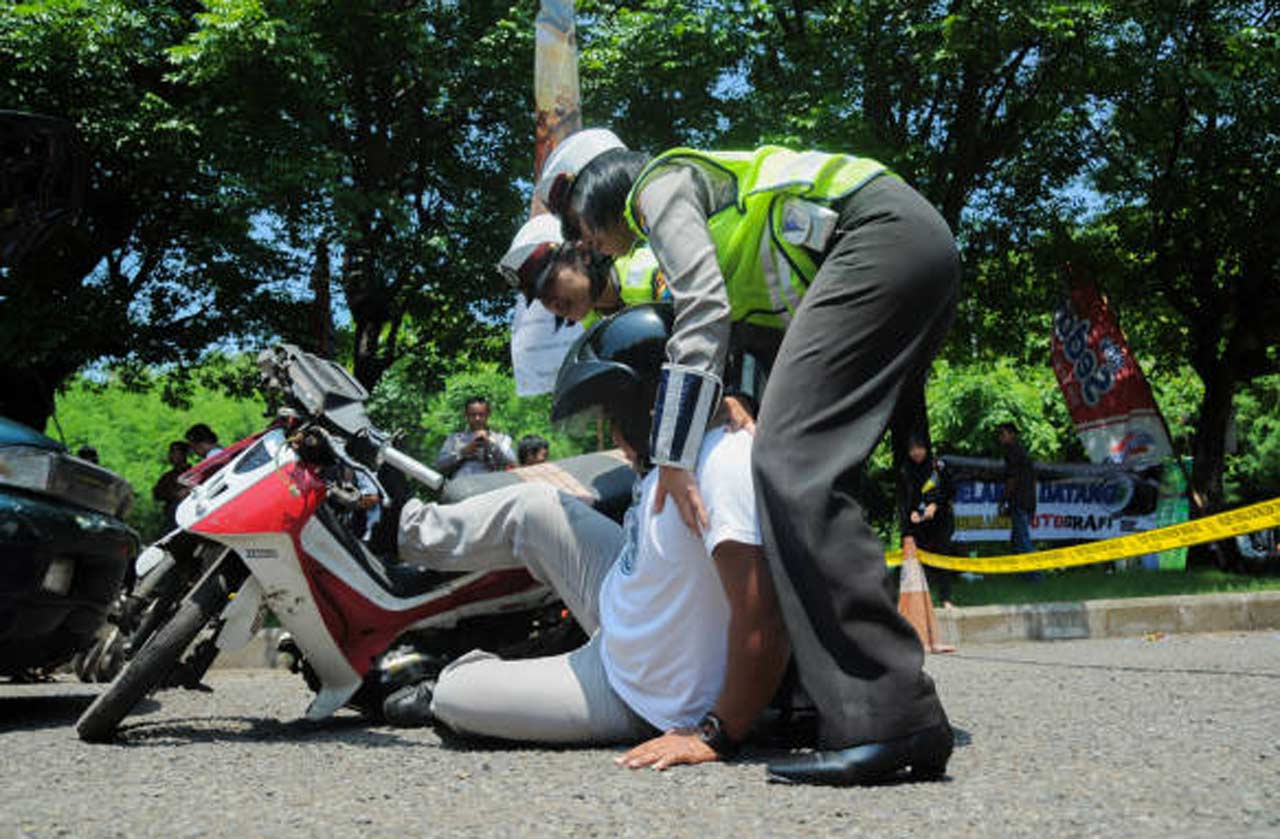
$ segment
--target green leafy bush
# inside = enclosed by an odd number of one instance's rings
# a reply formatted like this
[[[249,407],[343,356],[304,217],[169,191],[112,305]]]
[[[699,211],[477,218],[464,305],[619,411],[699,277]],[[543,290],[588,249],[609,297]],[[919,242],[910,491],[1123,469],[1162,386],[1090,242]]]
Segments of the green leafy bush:
[[[598,449],[595,426],[575,432],[553,425],[550,421],[551,396],[517,397],[513,377],[493,362],[474,362],[446,377],[442,389],[426,394],[415,392],[408,377],[396,375],[396,371],[384,376],[375,391],[371,412],[377,422],[387,430],[400,429],[406,432],[403,448],[428,464],[433,463],[444,440],[449,434],[465,427],[464,408],[467,400],[474,395],[484,396],[491,405],[491,428],[512,436],[513,444],[526,434],[537,434],[550,441],[550,458],[559,459]],[[606,447],[610,445],[606,428],[603,439]]]
[[[1236,396],[1236,453],[1228,457],[1225,487],[1229,503],[1233,505],[1258,501],[1280,496],[1280,374],[1260,378]]]
[[[249,435],[264,427],[264,404],[260,399],[228,396],[221,391],[197,384],[184,393],[186,407],[176,407],[166,401],[163,391],[158,385],[139,392],[136,383],[128,388],[117,379],[97,382],[81,377],[57,401],[56,421],[46,431],[57,438],[59,426],[71,451],[86,443],[96,447],[102,465],[124,476],[133,486],[135,497],[133,508],[126,520],[147,542],[161,535],[163,507],[150,496],[153,485],[168,468],[167,451],[170,442],[183,439],[184,430],[199,421],[210,425],[224,445]]]
[[[151,498],[151,486],[168,467],[165,457],[168,444],[197,421],[211,425],[225,444],[239,439],[263,427],[263,401],[252,396],[227,396],[224,387],[245,395],[244,359],[219,359],[198,371],[194,379],[211,382],[167,393],[159,376],[145,380],[110,378],[103,382],[81,378],[58,399],[57,422],[48,430],[56,438],[60,433],[72,451],[85,442],[96,446],[103,464],[125,476],[134,487],[136,500],[128,521],[148,540],[160,535],[161,509]],[[1017,424],[1033,458],[1046,461],[1081,461],[1085,458],[1049,367],[1019,365],[1007,361],[964,363],[936,362],[927,387],[931,432],[940,453],[999,457],[994,428],[1006,419]],[[483,395],[492,403],[492,426],[518,440],[523,434],[536,433],[550,440],[552,458],[563,458],[598,449],[596,426],[569,430],[549,422],[550,396],[517,398],[513,378],[497,364],[460,358],[436,390],[420,387],[405,369],[394,368],[382,377],[370,403],[370,413],[382,428],[405,430],[404,448],[430,465],[446,435],[464,426],[463,407],[470,395]],[[1263,377],[1237,395],[1237,453],[1228,458],[1227,491],[1232,505],[1280,495],[1280,376]],[[1203,385],[1188,368],[1152,379],[1156,397],[1170,425],[1176,450],[1187,452]],[[888,440],[871,455],[863,495],[872,523],[886,540],[895,537],[893,498],[895,484]],[[608,428],[599,429],[608,447]]]
[[[1012,422],[1018,427],[1023,444],[1035,459],[1049,461],[1079,458],[1083,456],[1051,369],[1047,366],[1016,365],[1007,360],[960,365],[937,361],[927,384],[927,399],[932,437],[939,451],[974,456],[1000,456],[996,435],[997,426],[1004,422]]]

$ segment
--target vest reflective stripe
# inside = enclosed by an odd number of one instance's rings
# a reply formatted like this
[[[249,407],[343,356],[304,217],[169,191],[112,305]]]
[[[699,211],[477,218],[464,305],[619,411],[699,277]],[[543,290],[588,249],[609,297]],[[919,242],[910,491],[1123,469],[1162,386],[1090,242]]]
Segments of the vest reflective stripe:
[[[734,180],[735,202],[716,209],[708,220],[708,229],[717,251],[717,261],[725,280],[731,308],[731,319],[780,328],[785,327],[817,270],[816,256],[801,246],[785,241],[781,235],[784,204],[792,197],[827,206],[851,194],[887,168],[872,159],[814,151],[796,152],[771,145],[749,152],[705,152],[681,148],[668,151],[651,161],[639,175],[627,201],[626,218],[633,231],[644,240],[648,232],[634,205],[641,190],[657,171],[674,164],[691,164]]]
[[[658,301],[671,298],[655,254],[648,247],[641,247],[632,250],[629,254],[615,259],[613,267],[614,273],[619,285],[620,296],[626,305]]]
[[[780,329],[790,326],[791,314],[799,304],[799,296],[794,293],[790,286],[790,274],[789,265],[782,259],[780,265],[769,237],[763,235],[760,239],[758,256],[773,312],[779,323]]]

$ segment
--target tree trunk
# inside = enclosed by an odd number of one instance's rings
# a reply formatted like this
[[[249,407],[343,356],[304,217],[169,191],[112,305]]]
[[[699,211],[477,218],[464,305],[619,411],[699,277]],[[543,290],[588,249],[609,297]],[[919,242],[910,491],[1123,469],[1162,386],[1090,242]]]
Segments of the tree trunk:
[[[48,367],[35,368],[5,365],[0,368],[0,415],[24,424],[38,431],[43,432],[54,409],[56,389],[66,378],[74,373],[74,368],[67,369]]]
[[[386,292],[375,275],[377,262],[371,255],[370,235],[366,235],[362,241],[348,244],[345,251],[341,282],[346,295],[353,324],[353,372],[357,380],[371,392],[387,366],[387,361],[382,350],[382,332],[388,322]]]
[[[315,250],[315,260],[310,277],[310,286],[312,294],[312,302],[309,309],[310,319],[309,337],[312,343],[312,351],[318,356],[328,359],[334,357],[335,347],[335,339],[331,313],[329,254],[327,242],[322,239],[317,243]]]
[[[1223,477],[1225,466],[1225,443],[1231,419],[1231,412],[1237,376],[1229,364],[1220,362],[1212,370],[1199,371],[1205,386],[1205,390],[1193,443],[1193,465],[1190,488],[1193,502],[1204,515],[1222,509],[1224,500]]]

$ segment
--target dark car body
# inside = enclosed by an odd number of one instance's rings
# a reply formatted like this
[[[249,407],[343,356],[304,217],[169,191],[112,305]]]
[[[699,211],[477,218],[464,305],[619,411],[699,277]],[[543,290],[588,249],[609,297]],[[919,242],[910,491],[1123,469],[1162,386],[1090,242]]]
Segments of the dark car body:
[[[13,420],[0,417],[0,675],[18,675],[59,665],[93,642],[139,548],[138,535],[121,520],[133,499],[128,483],[111,471],[68,454],[63,445]]]

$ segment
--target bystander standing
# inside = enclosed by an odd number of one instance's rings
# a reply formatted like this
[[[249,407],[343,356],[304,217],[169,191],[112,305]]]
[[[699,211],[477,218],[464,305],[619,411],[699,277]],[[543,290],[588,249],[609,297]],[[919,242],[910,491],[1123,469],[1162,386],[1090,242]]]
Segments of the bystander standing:
[[[1031,518],[1036,508],[1036,493],[1035,478],[1030,456],[1020,441],[1018,429],[1012,422],[1003,422],[997,428],[998,440],[1003,450],[1005,463],[1004,480],[1004,491],[1000,512],[1010,518],[1011,526],[1010,542],[1014,553],[1035,552],[1030,535]],[[1043,578],[1043,572],[1033,572],[1027,576],[1030,580]]]
[[[954,487],[944,460],[933,457],[926,439],[913,435],[908,442],[908,455],[900,470],[900,519],[903,538],[912,537],[918,547],[926,551],[943,555],[955,555],[952,540],[954,529],[953,499]],[[932,590],[936,592],[944,608],[952,608],[952,588],[955,572],[926,565],[925,569]]]
[[[222,451],[222,447],[215,432],[205,423],[198,423],[189,427],[183,436],[190,445],[193,452],[202,460],[206,459]]]
[[[192,450],[185,441],[174,441],[169,444],[167,458],[171,468],[158,479],[152,490],[152,497],[163,505],[164,527],[166,533],[176,528],[176,510],[181,500],[189,494],[189,488],[180,483],[178,479],[189,467],[189,458]]]
[[[444,441],[436,461],[436,469],[448,477],[484,473],[503,470],[517,463],[510,436],[489,429],[490,405],[485,397],[477,395],[467,400],[464,408],[467,430],[453,433]]]

